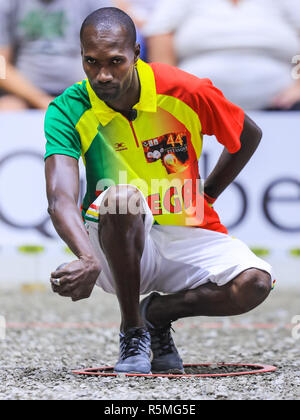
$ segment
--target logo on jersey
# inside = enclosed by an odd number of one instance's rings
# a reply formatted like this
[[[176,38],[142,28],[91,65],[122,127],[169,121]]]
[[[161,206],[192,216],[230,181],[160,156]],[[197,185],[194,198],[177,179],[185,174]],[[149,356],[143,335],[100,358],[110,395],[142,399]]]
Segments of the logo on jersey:
[[[147,163],[153,163],[160,159],[168,174],[181,172],[185,170],[188,166],[188,161],[187,132],[181,133],[171,133],[152,139],[142,142]]]
[[[114,147],[115,151],[120,152],[118,151],[128,150],[127,146],[123,142],[119,143],[118,142],[114,144]]]

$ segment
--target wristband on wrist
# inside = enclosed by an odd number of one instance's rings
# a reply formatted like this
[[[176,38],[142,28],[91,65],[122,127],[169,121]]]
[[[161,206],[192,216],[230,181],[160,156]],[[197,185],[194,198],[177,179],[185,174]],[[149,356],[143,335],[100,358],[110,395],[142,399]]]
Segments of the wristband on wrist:
[[[211,197],[204,192],[204,196],[206,200],[208,203],[208,204],[213,205],[215,203],[216,199],[216,198]]]

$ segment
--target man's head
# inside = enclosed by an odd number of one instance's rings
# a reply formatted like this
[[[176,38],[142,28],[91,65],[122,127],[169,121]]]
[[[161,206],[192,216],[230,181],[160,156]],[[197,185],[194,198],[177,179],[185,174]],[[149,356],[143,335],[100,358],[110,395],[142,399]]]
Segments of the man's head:
[[[109,7],[99,9],[88,16],[82,24],[80,35],[83,65],[84,70],[93,89],[99,98],[105,101],[116,101],[120,97],[126,93],[133,83],[134,73],[134,68],[140,54],[140,46],[136,42],[136,31],[135,26],[131,18],[124,12],[117,8]]]

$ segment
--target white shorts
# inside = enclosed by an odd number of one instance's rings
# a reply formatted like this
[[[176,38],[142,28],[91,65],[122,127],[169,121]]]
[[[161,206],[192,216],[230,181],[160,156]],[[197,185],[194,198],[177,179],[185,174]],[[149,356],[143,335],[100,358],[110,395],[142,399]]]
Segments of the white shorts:
[[[211,282],[221,286],[227,283],[247,269],[254,268],[262,270],[270,274],[272,286],[275,281],[271,266],[265,261],[259,258],[241,241],[226,234],[199,228],[179,226],[153,225],[154,220],[150,209],[145,199],[143,198],[145,213],[144,223],[145,227],[145,244],[141,262],[141,275],[140,294],[147,294],[154,291],[166,293],[173,293],[184,290],[193,289],[206,283]],[[102,271],[97,281],[97,285],[107,292],[115,294],[114,280],[104,253],[100,246],[98,238],[98,222],[87,221],[86,226],[90,240],[99,258],[102,267]],[[100,207],[102,201],[108,189],[97,198],[93,204]]]

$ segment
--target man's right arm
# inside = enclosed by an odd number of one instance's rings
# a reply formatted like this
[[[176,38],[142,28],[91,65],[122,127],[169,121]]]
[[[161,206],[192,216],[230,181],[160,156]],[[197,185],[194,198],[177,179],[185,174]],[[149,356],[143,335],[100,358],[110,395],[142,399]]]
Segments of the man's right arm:
[[[65,155],[55,154],[48,157],[45,164],[46,183],[48,203],[48,210],[54,226],[58,234],[79,259],[69,264],[64,268],[51,274],[52,278],[59,278],[62,285],[59,290],[59,294],[70,297],[74,300],[78,300],[89,297],[101,270],[99,262],[90,242],[77,204],[79,193],[79,174],[78,161],[72,157]]]

